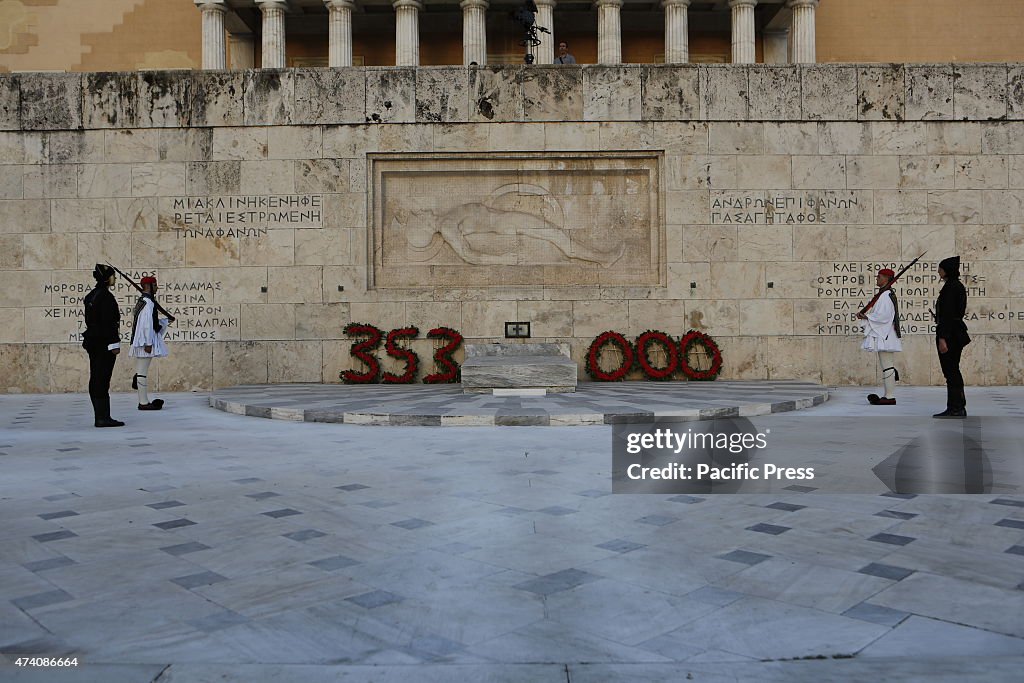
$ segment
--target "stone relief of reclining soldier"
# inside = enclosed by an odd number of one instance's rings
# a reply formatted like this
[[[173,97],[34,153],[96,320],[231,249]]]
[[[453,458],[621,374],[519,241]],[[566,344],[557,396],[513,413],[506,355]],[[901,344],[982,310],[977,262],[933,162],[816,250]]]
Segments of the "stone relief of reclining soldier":
[[[546,189],[538,186],[515,183],[496,188],[483,202],[469,202],[444,211],[426,209],[398,210],[391,225],[393,232],[404,235],[407,245],[406,256],[412,262],[428,262],[435,258],[445,244],[466,263],[474,265],[533,265],[571,261],[582,261],[608,268],[621,259],[626,245],[620,244],[607,251],[594,249],[571,239],[571,230],[564,226],[564,213],[560,204]],[[527,257],[525,247],[528,240],[533,240],[546,256],[538,261]]]

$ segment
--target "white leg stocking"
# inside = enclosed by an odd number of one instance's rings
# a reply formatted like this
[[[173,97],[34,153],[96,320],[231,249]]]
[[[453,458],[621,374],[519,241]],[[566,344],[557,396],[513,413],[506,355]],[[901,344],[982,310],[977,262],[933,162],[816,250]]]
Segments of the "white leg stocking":
[[[152,358],[146,357],[137,357],[135,360],[135,371],[137,376],[138,400],[140,405],[145,405],[149,403],[148,390],[148,373]]]
[[[878,355],[884,384],[885,398],[895,398],[895,389],[897,372],[894,367],[894,360],[895,356],[894,352],[878,352]]]

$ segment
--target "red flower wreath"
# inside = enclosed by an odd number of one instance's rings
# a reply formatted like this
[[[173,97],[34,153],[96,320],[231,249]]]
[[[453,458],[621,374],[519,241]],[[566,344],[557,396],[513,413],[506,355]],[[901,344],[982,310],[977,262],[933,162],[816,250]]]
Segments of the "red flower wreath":
[[[669,380],[674,372],[679,368],[679,349],[673,339],[666,333],[655,330],[648,330],[639,336],[636,341],[636,360],[647,378],[654,380]],[[659,344],[664,348],[668,358],[668,364],[662,368],[658,368],[653,365],[649,353],[650,343]]]
[[[413,382],[418,368],[418,355],[410,349],[399,347],[395,342],[406,339],[415,339],[419,334],[419,329],[413,325],[403,328],[393,329],[387,333],[385,344],[385,350],[388,356],[405,360],[406,369],[400,376],[389,372],[384,372],[381,378],[382,383],[389,384],[405,384]]]
[[[633,366],[634,358],[633,347],[622,334],[612,331],[606,331],[598,336],[592,343],[587,353],[586,371],[590,377],[598,381],[620,381],[625,377]],[[607,344],[611,344],[619,349],[623,356],[623,361],[617,369],[610,371],[606,371],[601,368],[598,362],[600,351]]]
[[[721,352],[716,342],[708,334],[690,329],[680,342],[680,359],[683,372],[689,379],[706,381],[715,380],[722,370],[723,360]],[[688,360],[690,352],[696,344],[701,344],[708,352],[712,358],[711,366],[706,370],[697,370],[691,367]]]
[[[344,329],[345,335],[350,337],[367,336],[367,339],[353,344],[350,350],[350,354],[364,363],[367,367],[366,372],[358,372],[354,370],[345,370],[340,373],[340,377],[345,384],[367,384],[377,382],[380,372],[380,364],[372,353],[379,345],[383,335],[383,331],[371,324],[351,322]]]
[[[433,358],[440,372],[425,375],[422,379],[423,383],[429,384],[450,383],[458,383],[461,378],[460,368],[451,356],[463,341],[463,336],[455,330],[447,327],[440,327],[429,330],[427,338],[447,340],[449,342],[436,349]]]

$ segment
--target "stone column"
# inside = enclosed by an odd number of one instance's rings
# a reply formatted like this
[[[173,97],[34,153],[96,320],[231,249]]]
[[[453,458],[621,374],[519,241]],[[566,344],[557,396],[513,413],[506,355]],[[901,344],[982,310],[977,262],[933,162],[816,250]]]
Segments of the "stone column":
[[[816,33],[815,14],[818,0],[789,0],[787,6],[792,9],[792,58],[794,63],[816,63]]]
[[[665,64],[672,64],[687,63],[689,59],[688,50],[688,10],[691,0],[663,0],[662,5],[665,12]]]
[[[419,57],[418,13],[423,6],[419,0],[394,0],[393,5],[396,11],[396,66],[419,66]]]
[[[597,60],[599,64],[618,64],[622,62],[621,51],[621,33],[620,10],[624,0],[597,0],[595,4],[598,11],[598,53]]]
[[[238,70],[255,68],[255,37],[252,33],[238,34],[231,33],[228,37],[228,68]]]
[[[285,12],[288,8],[287,2],[283,0],[255,0],[262,13],[262,68],[286,68]]]
[[[221,70],[227,68],[225,29],[225,16],[227,9],[226,0],[195,0],[195,4],[199,7],[202,13],[202,70]]]
[[[536,25],[548,29],[551,33],[539,33],[538,37],[542,43],[536,47],[535,56],[535,64],[553,64],[554,56],[554,33],[553,12],[557,0],[536,0],[538,11],[536,17]]]
[[[463,11],[463,54],[464,66],[474,62],[479,65],[486,65],[487,53],[486,24],[486,11],[488,7],[488,0],[462,0],[460,6]]]
[[[329,11],[329,66],[333,68],[352,66],[353,43],[352,38],[352,11],[356,4],[351,0],[324,0],[325,4]]]
[[[758,0],[730,0],[729,5],[732,10],[732,63],[748,64],[756,62],[755,31],[755,16],[754,9]]]
[[[789,63],[789,29],[778,29],[776,30],[765,30],[763,34],[764,48],[764,63],[769,64],[784,64]]]

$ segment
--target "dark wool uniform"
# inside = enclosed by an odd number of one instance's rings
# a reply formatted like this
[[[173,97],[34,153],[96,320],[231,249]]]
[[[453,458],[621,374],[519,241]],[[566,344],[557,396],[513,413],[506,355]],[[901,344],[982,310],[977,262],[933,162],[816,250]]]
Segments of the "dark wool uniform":
[[[967,302],[967,293],[965,287],[959,278],[960,257],[951,257],[940,262],[940,266],[946,275],[946,280],[940,291],[935,305],[936,343],[941,339],[946,341],[948,352],[938,354],[940,365],[947,384],[947,411],[964,411],[966,403],[964,388],[964,381],[959,366],[963,349],[971,342],[964,319]]]
[[[109,391],[110,383],[117,356],[112,350],[120,348],[120,311],[114,295],[109,291],[107,281],[113,271],[105,266],[97,265],[94,276],[97,280],[96,286],[84,299],[84,313],[86,329],[83,336],[83,347],[88,352],[90,360],[90,372],[89,391],[94,410],[95,419],[97,423],[111,420]]]

